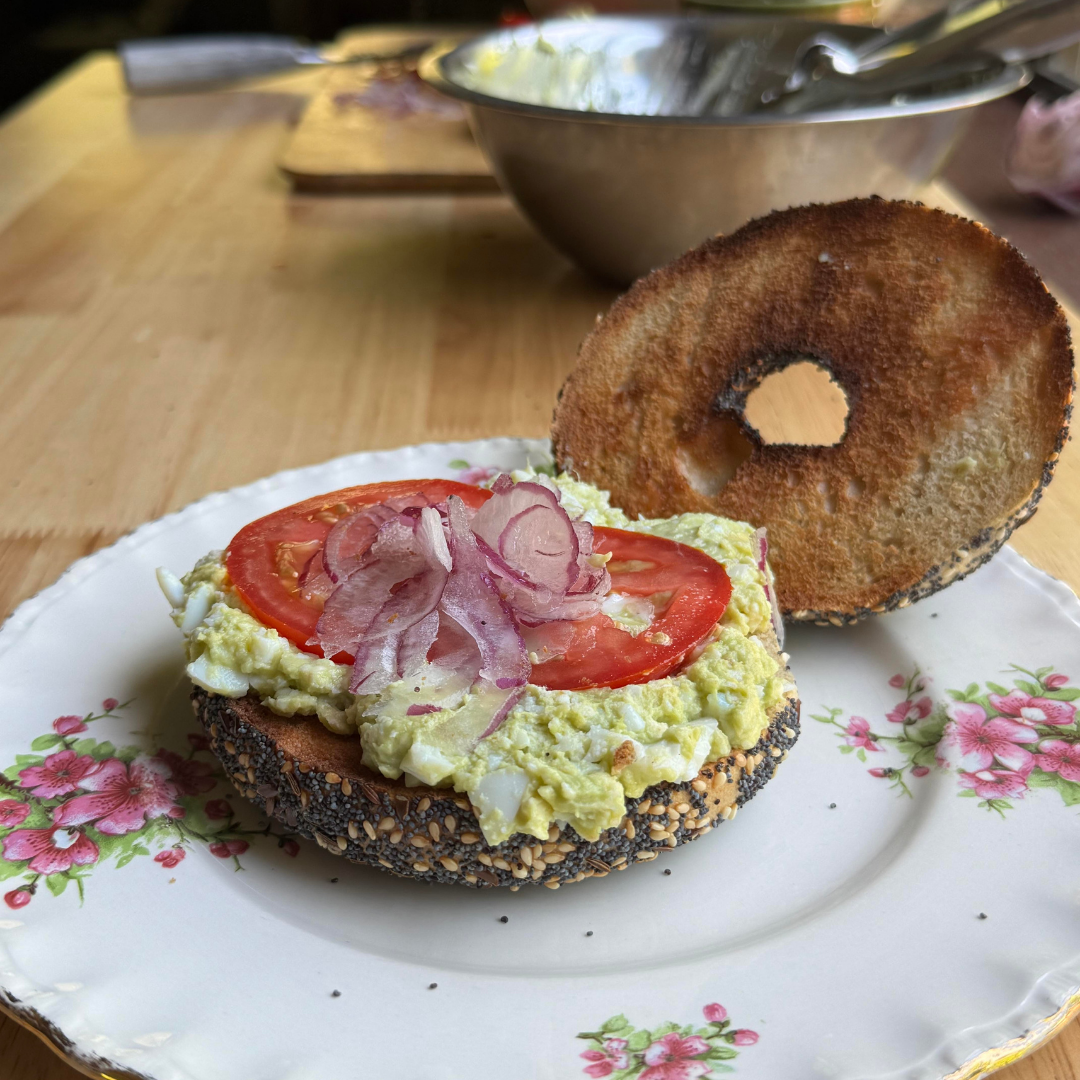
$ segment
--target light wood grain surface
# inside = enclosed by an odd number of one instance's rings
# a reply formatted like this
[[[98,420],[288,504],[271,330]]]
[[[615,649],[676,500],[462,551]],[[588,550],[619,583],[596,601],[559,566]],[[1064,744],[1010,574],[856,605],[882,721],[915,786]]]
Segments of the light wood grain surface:
[[[545,245],[502,196],[397,195],[353,198],[293,197],[273,166],[321,75],[307,72],[228,92],[136,101],[125,100],[112,57],[90,57],[0,125],[0,501],[0,614],[49,583],[74,559],[208,492],[348,452],[433,439],[546,435],[556,390],[574,362],[577,343],[613,297]],[[1080,464],[1070,448],[1036,518],[1016,536],[1016,546],[1037,564],[1080,587]],[[77,1075],[31,1034],[0,1019],[0,1076],[8,1080],[67,1080]],[[1000,1075],[1003,1080],[1080,1080],[1080,1025],[1072,1023],[1056,1041]],[[782,414],[782,400],[760,405]]]

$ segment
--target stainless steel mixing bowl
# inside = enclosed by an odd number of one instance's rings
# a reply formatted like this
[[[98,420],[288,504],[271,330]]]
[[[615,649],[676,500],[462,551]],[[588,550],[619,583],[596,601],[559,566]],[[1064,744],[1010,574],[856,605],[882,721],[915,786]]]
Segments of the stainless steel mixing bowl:
[[[875,194],[890,198],[915,197],[944,164],[974,106],[1012,92],[1030,80],[1026,67],[993,62],[937,85],[799,115],[751,112],[746,103],[794,57],[796,46],[817,28],[836,30],[836,24],[736,15],[693,18],[628,18],[560,19],[495,32],[423,61],[420,72],[429,84],[465,103],[476,136],[498,180],[538,229],[555,245],[590,272],[622,285],[717,233],[727,232],[775,208]],[[873,31],[860,27],[844,27],[854,40]]]

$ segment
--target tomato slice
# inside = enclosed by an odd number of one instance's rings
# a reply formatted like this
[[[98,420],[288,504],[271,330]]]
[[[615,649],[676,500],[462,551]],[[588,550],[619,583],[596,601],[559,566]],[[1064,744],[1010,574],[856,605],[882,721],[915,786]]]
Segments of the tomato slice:
[[[234,588],[254,616],[265,625],[275,629],[305,651],[322,657],[322,649],[307,643],[313,637],[321,608],[300,598],[297,578],[313,554],[321,547],[334,523],[344,516],[395,497],[420,493],[438,503],[454,493],[468,505],[477,508],[490,497],[490,491],[449,480],[432,479],[385,482],[348,488],[317,496],[280,510],[248,524],[235,535],[226,552],[225,563]],[[333,658],[340,663],[351,663],[353,658],[340,653]]]
[[[565,655],[533,666],[530,682],[551,689],[580,689],[603,686],[614,687],[656,679],[673,672],[718,623],[731,597],[731,584],[723,565],[696,549],[649,534],[596,527],[594,551],[612,554],[608,566],[615,593],[652,599],[656,610],[650,627],[634,637],[603,614],[573,624],[573,634]],[[334,523],[357,510],[399,496],[422,493],[436,503],[455,493],[474,509],[491,497],[488,490],[447,480],[409,480],[359,486],[317,496],[254,521],[236,533],[226,552],[225,563],[234,587],[253,615],[307,652],[321,656],[321,648],[307,643],[314,635],[321,607],[301,598],[297,578],[311,557],[320,549]],[[353,658],[343,653],[332,658],[339,663],[351,663]]]
[[[618,627],[605,613],[574,624],[574,633],[564,656],[534,666],[530,679],[533,684],[559,690],[575,690],[601,686],[614,687],[650,681],[671,673],[683,662],[689,652],[705,638],[722,616],[731,596],[731,583],[724,566],[695,548],[649,534],[596,527],[594,551],[612,554],[608,565],[614,593],[653,599],[657,609],[650,627],[635,636]]]

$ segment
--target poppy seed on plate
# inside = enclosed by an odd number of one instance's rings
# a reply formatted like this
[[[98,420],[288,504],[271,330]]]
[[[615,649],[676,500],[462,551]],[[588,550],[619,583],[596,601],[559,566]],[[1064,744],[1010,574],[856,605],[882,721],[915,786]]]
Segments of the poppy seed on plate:
[[[434,983],[429,984],[428,989],[432,990],[437,988],[438,984],[433,982]]]
[[[499,922],[504,924],[508,923],[508,916],[505,915],[500,917]]]
[[[336,989],[332,991],[331,995],[333,998],[337,998],[341,996],[341,991]]]

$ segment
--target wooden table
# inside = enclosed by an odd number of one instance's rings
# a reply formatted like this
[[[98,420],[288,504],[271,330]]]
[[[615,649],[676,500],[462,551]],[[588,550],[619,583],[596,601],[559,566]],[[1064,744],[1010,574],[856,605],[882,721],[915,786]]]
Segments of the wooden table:
[[[292,75],[231,92],[133,101],[124,98],[112,57],[86,59],[0,125],[0,525],[0,614],[52,581],[69,563],[142,523],[217,489],[352,451],[436,439],[546,435],[555,392],[573,363],[578,341],[615,294],[585,277],[544,244],[502,196],[292,197],[272,165],[320,74]],[[1080,455],[1068,449],[1038,516],[1015,537],[1018,549],[1048,570],[1080,588]],[[77,1075],[31,1034],[0,1019],[0,1074],[8,1080],[66,1080]],[[1080,1024],[1074,1023],[1055,1041],[1001,1075],[1003,1080],[1080,1080]]]

